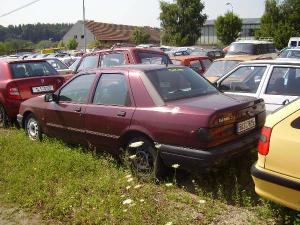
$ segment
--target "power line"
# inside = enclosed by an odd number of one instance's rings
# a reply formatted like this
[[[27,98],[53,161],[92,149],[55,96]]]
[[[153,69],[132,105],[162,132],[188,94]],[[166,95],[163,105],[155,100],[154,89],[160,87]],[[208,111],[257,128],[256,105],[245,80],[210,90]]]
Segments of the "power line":
[[[31,5],[36,3],[37,2],[42,1],[40,0],[35,0],[22,6],[8,12],[4,14],[0,15],[0,19],[1,18],[5,16],[9,15],[15,12],[25,8]]]

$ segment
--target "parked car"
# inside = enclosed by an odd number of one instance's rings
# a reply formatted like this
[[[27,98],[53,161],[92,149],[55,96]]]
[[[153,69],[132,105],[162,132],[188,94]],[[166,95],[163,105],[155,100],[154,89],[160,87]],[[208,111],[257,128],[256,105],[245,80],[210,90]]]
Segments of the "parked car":
[[[300,37],[292,37],[290,39],[289,38],[288,47],[300,47]]]
[[[243,55],[239,56],[238,56],[227,58],[222,58],[214,60],[213,62],[205,73],[204,72],[204,77],[208,79],[209,81],[214,82],[232,69],[238,64],[241,62],[245,61],[254,60],[258,58],[255,56],[245,55],[241,56]]]
[[[143,48],[130,47],[118,48],[102,50],[84,55],[78,64],[75,70],[75,74],[83,70],[101,67],[107,67],[118,66],[126,64],[172,64],[172,62],[167,54],[161,51],[149,48],[147,49]]]
[[[241,63],[236,67],[215,82],[217,87],[222,91],[233,94],[251,96],[264,99],[267,112],[271,112],[300,96],[300,62],[293,60],[286,61],[278,60],[257,60],[255,61],[250,61]]]
[[[174,57],[171,57],[172,63],[176,65],[181,65],[189,67],[196,71],[198,73],[202,75],[210,66],[212,62],[212,61],[209,57],[203,56],[178,56]]]
[[[300,99],[298,99],[267,117],[265,126],[261,132],[261,136],[258,147],[258,160],[252,167],[251,172],[255,185],[255,189],[256,193],[263,197],[295,210],[300,210],[300,166],[299,162],[300,154],[299,148],[300,144]]]
[[[283,50],[279,55],[277,59],[284,59],[289,58],[296,59],[300,59],[300,48],[287,48]]]
[[[225,52],[224,54],[223,50],[219,49],[196,49],[189,54],[193,55],[197,55],[206,56],[214,60],[216,59],[223,58],[225,56]]]
[[[277,57],[277,53],[273,42],[269,41],[257,40],[241,40],[231,43],[231,44],[225,57],[230,57],[238,55],[257,55],[259,59],[274,59]]]
[[[29,137],[34,140],[40,138],[42,133],[61,138],[68,142],[92,146],[119,156],[121,148],[136,156],[133,164],[139,172],[143,172],[152,170],[156,173],[163,173],[164,167],[178,163],[180,168],[192,170],[202,168],[212,168],[232,157],[240,154],[256,146],[259,136],[259,132],[265,121],[265,110],[263,100],[248,97],[229,95],[221,93],[209,82],[190,68],[176,66],[148,65],[131,65],[83,72],[73,78],[53,94],[47,95],[43,98],[33,98],[22,103],[18,117],[19,124],[24,127]],[[136,148],[130,146],[140,143]]]
[[[46,61],[59,72],[60,75],[68,75],[72,74],[72,70],[68,68],[68,66],[63,63],[63,62],[56,58],[45,58]]]
[[[21,102],[35,96],[55,91],[63,84],[64,78],[58,74],[58,73],[49,63],[44,60],[28,60],[9,59],[5,60],[0,60],[0,126],[4,127],[8,125],[9,121],[16,119],[19,109]]]

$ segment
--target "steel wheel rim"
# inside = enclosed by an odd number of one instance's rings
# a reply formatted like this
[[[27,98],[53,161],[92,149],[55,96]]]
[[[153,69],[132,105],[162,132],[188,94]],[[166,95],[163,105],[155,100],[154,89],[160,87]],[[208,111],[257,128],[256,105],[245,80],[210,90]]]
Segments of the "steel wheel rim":
[[[28,121],[27,126],[27,131],[28,135],[31,140],[37,140],[39,135],[39,128],[38,124],[36,120],[32,118],[31,117]]]
[[[152,162],[153,162],[151,154],[143,149],[137,149],[136,153],[136,157],[134,161],[134,166],[136,167],[137,171],[142,172],[148,172],[152,170],[153,166],[152,167]]]

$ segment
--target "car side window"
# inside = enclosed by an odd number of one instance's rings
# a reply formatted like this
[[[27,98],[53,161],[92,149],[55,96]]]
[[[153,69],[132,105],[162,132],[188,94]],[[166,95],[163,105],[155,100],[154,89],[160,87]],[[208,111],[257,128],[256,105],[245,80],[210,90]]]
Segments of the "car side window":
[[[125,76],[122,74],[102,74],[96,88],[93,100],[93,104],[106,105],[130,106],[130,98],[127,84]]]
[[[229,75],[226,79],[221,82],[220,89],[224,91],[236,92],[249,93],[256,93],[263,75],[265,73],[266,67],[267,66],[244,66],[240,67]]]
[[[205,68],[208,69],[209,67],[212,63],[210,60],[206,59],[204,60],[202,60],[202,62]]]
[[[91,86],[95,80],[96,74],[88,74],[84,75],[81,75],[75,78],[69,83],[61,89],[59,96],[59,101],[68,102],[79,103],[83,103],[87,102],[88,95],[90,90]]]
[[[102,55],[101,60],[101,67],[110,67],[115,66],[122,65],[126,64],[125,56],[124,53],[112,53],[110,54],[106,54]]]
[[[91,56],[87,56],[83,58],[77,70],[77,72],[88,69],[97,68],[98,66],[98,60],[99,56],[97,55],[89,55]]]
[[[265,94],[278,95],[284,95],[299,96],[300,94],[300,68],[286,67],[274,67],[269,80],[266,90]]]

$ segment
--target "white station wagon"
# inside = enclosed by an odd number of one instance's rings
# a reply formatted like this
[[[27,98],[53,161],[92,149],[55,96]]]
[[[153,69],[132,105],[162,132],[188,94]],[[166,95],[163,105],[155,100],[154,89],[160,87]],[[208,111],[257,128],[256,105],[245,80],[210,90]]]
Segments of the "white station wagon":
[[[264,99],[267,112],[271,112],[293,100],[300,96],[300,61],[290,60],[283,61],[283,60],[262,60],[258,61],[254,61],[242,62],[229,72],[215,82],[216,86],[223,92],[241,95],[251,96]]]

